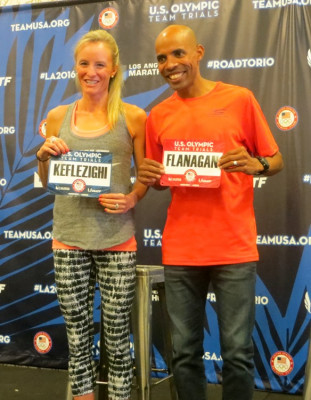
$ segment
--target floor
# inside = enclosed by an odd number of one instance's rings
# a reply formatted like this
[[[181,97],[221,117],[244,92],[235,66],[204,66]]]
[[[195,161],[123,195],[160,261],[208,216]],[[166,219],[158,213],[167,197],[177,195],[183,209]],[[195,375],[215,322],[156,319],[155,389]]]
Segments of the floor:
[[[67,370],[42,369],[30,367],[25,367],[0,364],[0,400],[14,400],[18,399],[29,400],[66,400],[67,394]],[[302,400],[302,396],[258,391],[255,391],[253,400]],[[168,380],[160,384],[156,384],[152,387],[151,394],[152,400],[171,400]],[[208,394],[209,400],[221,400],[221,386],[213,384],[208,386]],[[132,400],[137,400],[136,390],[133,388]]]

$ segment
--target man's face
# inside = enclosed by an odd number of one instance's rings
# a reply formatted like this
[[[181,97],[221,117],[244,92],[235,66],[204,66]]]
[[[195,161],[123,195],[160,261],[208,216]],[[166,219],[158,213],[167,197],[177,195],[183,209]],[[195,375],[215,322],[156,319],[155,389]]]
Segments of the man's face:
[[[180,32],[167,32],[159,36],[156,41],[156,51],[159,71],[164,78],[172,88],[178,92],[183,97],[187,97],[193,88],[196,80],[199,76],[199,62],[203,55],[203,48],[195,43],[192,37],[191,37],[182,31]]]

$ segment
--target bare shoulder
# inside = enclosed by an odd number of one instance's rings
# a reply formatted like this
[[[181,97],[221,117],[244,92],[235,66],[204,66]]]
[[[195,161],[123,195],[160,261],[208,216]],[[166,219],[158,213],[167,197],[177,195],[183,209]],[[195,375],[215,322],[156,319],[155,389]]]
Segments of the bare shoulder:
[[[61,105],[51,109],[48,113],[47,118],[50,120],[55,122],[56,121],[60,119],[63,120],[68,109],[69,105]]]
[[[125,117],[127,126],[130,133],[133,138],[137,138],[139,136],[144,135],[145,131],[145,127],[147,116],[145,111],[139,107],[138,106],[126,103],[123,103],[125,112]]]
[[[52,109],[48,112],[47,119],[47,136],[53,136],[51,135],[57,136],[60,128],[64,119],[69,106],[70,105],[61,105]]]
[[[146,113],[143,109],[135,105],[134,105],[127,103],[123,103],[125,111],[126,120],[131,121],[137,120],[137,119],[141,121],[139,122],[144,122],[146,119],[147,118]]]

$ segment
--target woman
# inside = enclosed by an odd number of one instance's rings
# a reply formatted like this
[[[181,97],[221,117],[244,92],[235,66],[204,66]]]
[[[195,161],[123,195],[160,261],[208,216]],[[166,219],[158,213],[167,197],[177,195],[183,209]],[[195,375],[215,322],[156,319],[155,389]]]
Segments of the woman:
[[[50,157],[66,153],[70,150],[107,150],[112,153],[112,166],[111,193],[99,195],[99,199],[77,196],[55,195],[53,221],[53,247],[57,293],[62,313],[65,319],[69,348],[69,372],[74,400],[94,400],[95,375],[92,357],[93,333],[93,302],[95,278],[98,280],[101,293],[105,342],[109,362],[108,383],[109,399],[129,399],[132,379],[132,366],[129,349],[129,316],[133,298],[135,281],[136,247],[132,209],[145,193],[146,187],[137,181],[131,188],[130,175],[132,154],[137,166],[142,162],[144,155],[145,112],[139,108],[121,101],[122,72],[120,66],[118,47],[112,36],[104,30],[95,30],[84,35],[76,45],[74,57],[78,82],[83,96],[71,105],[59,106],[48,112],[46,129],[47,139],[37,152],[39,174],[43,184],[47,184],[48,161]]]

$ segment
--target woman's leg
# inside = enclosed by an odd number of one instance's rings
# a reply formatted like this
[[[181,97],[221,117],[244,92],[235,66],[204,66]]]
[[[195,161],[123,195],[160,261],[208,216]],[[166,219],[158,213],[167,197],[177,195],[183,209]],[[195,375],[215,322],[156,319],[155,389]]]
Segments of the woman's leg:
[[[63,316],[65,320],[69,350],[69,362],[68,369],[74,398],[85,399],[92,399],[92,397],[78,397],[86,395],[91,396],[94,391],[96,377],[94,371],[94,366],[92,353],[93,339],[93,302],[95,286],[95,272],[89,252],[81,250],[54,250],[55,278],[58,298]]]
[[[108,390],[109,400],[124,400],[130,398],[133,370],[132,360],[130,355],[129,332],[129,320],[134,294],[135,286],[136,252],[94,252],[93,254],[96,265],[99,284],[102,298],[103,320],[105,343],[108,359]]]

